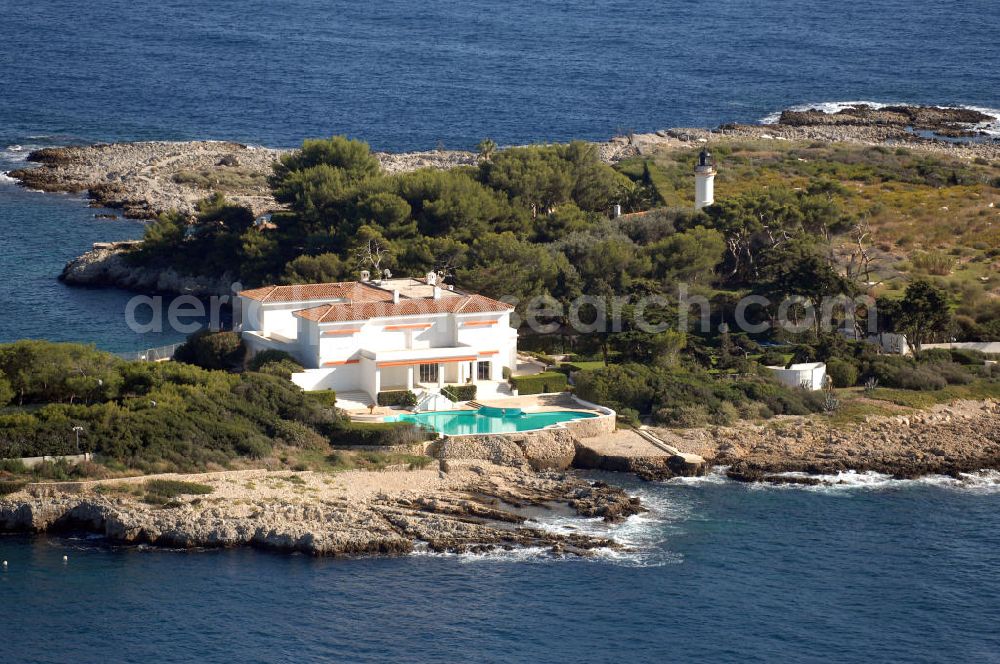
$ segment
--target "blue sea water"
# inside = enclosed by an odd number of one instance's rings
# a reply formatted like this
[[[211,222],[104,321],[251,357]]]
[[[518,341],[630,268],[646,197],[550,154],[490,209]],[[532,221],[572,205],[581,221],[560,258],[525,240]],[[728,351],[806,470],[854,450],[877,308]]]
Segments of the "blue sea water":
[[[901,483],[851,476],[845,485],[822,489],[747,487],[718,479],[650,485],[615,475],[605,478],[638,492],[654,510],[610,531],[636,550],[586,561],[550,559],[536,552],[479,557],[417,555],[393,559],[327,560],[244,551],[170,552],[116,548],[85,539],[0,537],[0,558],[10,562],[0,577],[0,662],[271,661],[766,661],[881,662],[1000,661],[1000,515],[996,475],[960,484],[943,480]],[[503,144],[578,138],[603,139],[618,131],[757,120],[789,106],[858,99],[1000,108],[1000,13],[994,0],[900,0],[805,3],[786,0],[538,1],[386,2],[217,0],[106,0],[98,2],[0,0],[0,172],[21,166],[28,150],[49,145],[139,139],[227,139],[289,147],[308,137],[342,133],[366,139],[377,149],[469,148],[486,135]],[[91,342],[111,351],[132,350],[176,341],[177,333],[135,335],[123,322],[128,293],[68,288],[54,280],[64,263],[97,241],[139,237],[141,222],[99,220],[81,197],[27,192],[0,176],[0,342],[29,337]],[[605,532],[603,524],[553,516],[544,527]]]
[[[376,4],[326,0],[291,0],[279,3],[256,0],[110,0],[83,4],[66,0],[0,0],[0,172],[21,166],[29,149],[70,143],[129,140],[231,139],[275,146],[294,146],[304,138],[342,133],[366,139],[377,149],[470,148],[487,135],[504,144],[577,138],[604,139],[621,130],[648,131],[671,126],[712,126],[731,121],[754,121],[792,105],[855,99],[1000,108],[1000,16],[994,0],[964,0],[960,3],[902,0],[805,3],[786,0],[657,1],[596,0],[588,3],[516,0],[504,3],[388,0]],[[65,262],[97,241],[141,236],[139,223],[97,221],[79,197],[56,197],[24,192],[0,175],[0,284],[0,343],[27,336],[90,341],[107,350],[131,350],[178,341],[177,333],[135,335],[124,325],[125,294],[68,289],[53,280]]]
[[[555,560],[536,553],[483,556],[414,555],[398,558],[340,560],[278,555],[243,550],[187,552],[111,548],[80,539],[0,537],[0,556],[10,564],[0,575],[0,640],[5,661],[16,662],[341,662],[777,662],[988,662],[1000,659],[1000,575],[1000,522],[997,515],[997,484],[981,483],[960,488],[944,480],[896,483],[853,478],[851,485],[813,489],[746,486],[716,478],[647,485],[618,475],[600,475],[639,493],[654,511],[610,530],[636,550],[593,560]],[[548,527],[607,532],[599,522],[541,517]]]

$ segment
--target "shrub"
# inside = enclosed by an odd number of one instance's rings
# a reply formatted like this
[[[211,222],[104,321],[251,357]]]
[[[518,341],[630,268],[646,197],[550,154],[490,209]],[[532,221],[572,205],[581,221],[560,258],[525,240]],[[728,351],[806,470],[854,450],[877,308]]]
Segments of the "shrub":
[[[417,401],[416,395],[411,390],[393,390],[379,392],[377,396],[377,403],[381,406],[396,406],[406,408],[410,408],[416,405]]]
[[[190,336],[187,341],[176,350],[174,360],[208,369],[222,370],[242,366],[245,357],[246,349],[239,335],[233,331],[214,332],[207,330],[202,330]]]
[[[553,357],[545,353],[528,350],[520,350],[521,354],[529,356],[549,366],[553,366],[557,364],[557,360]]]
[[[333,390],[319,390],[315,391],[305,392],[305,395],[310,399],[326,407],[334,407],[336,403],[336,392]]]
[[[772,349],[765,352],[759,359],[759,363],[768,366],[786,366],[786,358],[784,354]]]
[[[951,362],[952,357],[950,349],[935,349],[927,349],[922,351],[916,361],[920,363],[939,362]]]
[[[462,385],[449,385],[445,388],[447,396],[455,401],[468,401],[476,399],[477,389],[477,385],[473,384],[464,384]]]
[[[935,362],[927,364],[924,368],[933,372],[945,380],[947,384],[958,385],[963,385],[968,384],[973,381],[973,376],[964,368],[960,365],[949,361],[947,362]]]
[[[193,482],[175,480],[155,479],[146,481],[144,485],[146,493],[161,498],[168,499],[172,499],[182,495],[206,495],[212,493],[214,489],[209,485]]]
[[[722,402],[710,413],[710,420],[712,424],[723,426],[727,426],[733,424],[740,418],[740,414],[736,406],[728,402]]]
[[[857,382],[859,374],[859,369],[855,364],[846,360],[839,358],[832,358],[827,361],[826,366],[827,374],[833,382],[834,387],[841,388],[853,387]]]
[[[954,264],[954,259],[943,253],[939,252],[915,252],[911,257],[911,261],[915,269],[926,271],[929,274],[941,276],[948,275],[951,271]]]
[[[313,429],[302,423],[288,420],[279,420],[274,427],[273,433],[273,437],[282,441],[287,445],[309,449],[316,449],[324,447],[326,443],[325,439]]]
[[[405,445],[433,439],[437,434],[409,422],[349,422],[330,433],[330,442],[335,445],[380,446]]]
[[[297,371],[302,371],[303,367],[292,355],[284,351],[273,349],[267,349],[256,354],[251,358],[247,364],[247,369],[251,371],[260,371],[267,365],[274,363],[284,363],[289,362],[298,367]]]
[[[978,366],[983,365],[987,358],[986,354],[975,350],[965,349],[952,349],[949,351],[951,361],[964,365]]]
[[[0,496],[8,495],[16,492],[22,489],[27,483],[27,482],[19,480],[0,480]]]
[[[659,422],[668,426],[682,428],[691,428],[703,426],[707,424],[709,420],[709,414],[708,410],[705,406],[694,404],[663,408],[656,411],[655,415],[655,419]]]
[[[512,386],[517,389],[519,394],[524,395],[561,392],[566,390],[568,385],[567,376],[563,373],[551,371],[553,372],[544,372],[529,376],[517,376],[510,379]]]
[[[635,426],[640,424],[640,417],[639,412],[632,408],[623,408],[623,409],[616,411],[618,421],[630,425]]]
[[[936,390],[944,388],[948,383],[945,379],[926,366],[914,365],[901,358],[880,358],[872,363],[870,376],[878,381],[879,385],[885,387],[915,390]]]
[[[291,380],[292,375],[303,371],[303,367],[293,360],[286,359],[278,361],[274,361],[263,364],[258,370],[261,373],[276,376],[287,380]]]

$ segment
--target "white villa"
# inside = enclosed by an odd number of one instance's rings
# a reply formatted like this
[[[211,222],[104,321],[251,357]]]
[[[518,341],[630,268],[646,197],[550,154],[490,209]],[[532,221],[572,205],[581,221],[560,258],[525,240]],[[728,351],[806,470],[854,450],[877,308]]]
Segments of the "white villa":
[[[517,333],[510,326],[511,305],[449,286],[439,285],[437,274],[429,273],[423,278],[369,280],[363,272],[362,281],[288,286],[268,286],[239,292],[234,320],[252,354],[271,348],[288,352],[307,368],[305,372],[292,375],[295,383],[307,390],[333,389],[347,398],[375,401],[380,391],[405,390],[435,394],[447,384],[477,383],[477,397],[487,398],[505,392],[503,369],[516,367]]]

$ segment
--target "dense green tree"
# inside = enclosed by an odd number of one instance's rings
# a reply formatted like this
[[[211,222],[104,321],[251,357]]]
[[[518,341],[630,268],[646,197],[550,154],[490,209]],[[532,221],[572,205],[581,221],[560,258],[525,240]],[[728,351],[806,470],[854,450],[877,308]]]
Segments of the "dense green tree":
[[[921,350],[922,345],[936,335],[941,335],[948,331],[951,323],[951,315],[946,293],[928,280],[922,279],[915,281],[908,286],[903,297],[895,307],[889,308],[895,331],[905,334],[908,342],[918,354]]]
[[[9,380],[0,372],[0,409],[10,403],[15,396],[15,392]]]
[[[194,365],[206,369],[228,369],[241,367],[246,354],[246,349],[239,335],[231,331],[218,331],[202,330],[189,337],[187,341],[176,350],[174,360]]]
[[[315,256],[303,255],[287,263],[282,279],[283,282],[289,284],[300,284],[334,282],[348,279],[351,272],[351,265],[334,253],[326,253]]]
[[[719,231],[698,226],[685,231],[669,235],[661,240],[648,246],[647,250],[652,260],[653,274],[665,287],[680,283],[709,283],[713,277],[715,269],[723,259],[726,249],[725,240]]]
[[[378,159],[370,151],[369,145],[362,141],[349,139],[343,136],[335,136],[329,139],[306,139],[300,149],[281,157],[275,165],[272,183],[278,185],[282,184],[289,174],[308,170],[318,166],[330,167],[340,174],[346,181],[356,181],[377,175],[381,169]]]

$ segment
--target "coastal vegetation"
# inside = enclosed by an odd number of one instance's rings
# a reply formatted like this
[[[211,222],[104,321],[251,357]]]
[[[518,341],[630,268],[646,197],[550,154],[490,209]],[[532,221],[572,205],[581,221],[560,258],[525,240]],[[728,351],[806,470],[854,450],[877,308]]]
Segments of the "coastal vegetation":
[[[762,334],[729,333],[738,299],[748,294],[767,297],[771,304],[752,311],[751,322],[775,322],[781,300],[791,295],[817,302],[839,295],[877,297],[879,331],[904,333],[918,352],[925,343],[942,339],[1000,340],[1000,299],[996,279],[1000,226],[993,201],[1000,200],[1000,167],[985,160],[960,162],[943,155],[845,144],[732,140],[711,146],[719,166],[716,204],[695,213],[691,199],[691,172],[697,149],[664,149],[611,166],[602,161],[595,145],[583,143],[499,149],[489,140],[480,144],[480,165],[387,174],[364,142],[336,138],[304,141],[301,149],[280,157],[268,182],[276,200],[286,206],[261,225],[247,209],[226,200],[221,189],[200,204],[193,221],[180,213],[160,215],[130,259],[145,265],[165,265],[195,274],[207,265],[248,285],[351,280],[363,266],[409,275],[436,269],[448,280],[495,298],[511,298],[524,316],[530,298],[546,297],[564,312],[541,317],[555,332],[522,336],[521,348],[536,351],[555,369],[551,354],[569,354],[585,371],[564,370],[510,380],[523,394],[564,389],[571,372],[580,396],[618,407],[625,419],[644,417],[666,424],[728,423],[735,418],[824,411],[833,402],[780,387],[760,366],[798,361],[827,361],[834,386],[844,389],[870,383],[890,389],[937,390],[969,380],[991,380],[954,361],[882,357],[870,347],[819,329],[795,336],[773,329]],[[575,333],[566,315],[567,305],[580,295],[634,299],[656,295],[658,304],[644,311],[647,321],[675,321],[682,308],[678,287],[711,301],[711,330],[673,329],[652,334],[636,325],[632,304],[624,305],[621,329]],[[237,336],[193,338],[178,357],[211,369],[232,368],[243,362]],[[268,356],[257,359],[253,370],[283,377],[298,369],[294,359]],[[379,403],[400,403],[406,396],[382,394]],[[612,205],[620,205],[626,215],[609,219]]]
[[[32,470],[33,474],[67,480],[73,473],[141,471],[145,473],[218,469],[244,464],[291,464],[305,451],[331,455],[331,443],[378,445],[399,441],[424,440],[426,433],[404,422],[371,431],[359,431],[324,398],[306,394],[283,377],[250,370],[239,373],[206,369],[182,362],[129,362],[87,346],[36,341],[22,341],[0,346],[0,384],[7,386],[5,400],[0,403],[0,459],[96,452],[104,468],[72,467],[50,461]],[[2,468],[8,474],[26,474],[26,469],[12,465]],[[215,346],[229,353],[226,343]]]
[[[523,320],[531,298],[548,297],[557,312],[534,317],[554,331],[539,335],[524,327],[521,348],[538,353],[555,372],[510,380],[523,393],[563,389],[570,374],[580,396],[618,407],[626,419],[646,418],[664,424],[730,423],[734,418],[828,411],[836,400],[779,387],[761,366],[825,360],[835,387],[938,391],[966,383],[996,380],[983,368],[921,352],[923,344],[941,340],[1000,341],[1000,298],[998,294],[1000,167],[987,160],[966,161],[908,149],[820,142],[731,139],[712,143],[717,165],[716,204],[695,212],[691,201],[691,172],[699,148],[672,146],[610,165],[602,161],[596,145],[580,143],[502,149],[484,140],[478,165],[389,174],[363,142],[338,137],[305,141],[300,150],[280,156],[267,183],[282,209],[263,219],[223,197],[224,187],[200,203],[193,218],[179,212],[162,215],[148,227],[145,241],[127,256],[134,264],[239,280],[245,285],[352,280],[363,267],[400,274],[442,273],[446,280],[492,297],[514,301]],[[879,331],[905,334],[918,354],[916,359],[889,358],[816,325],[805,333],[789,334],[773,327],[760,334],[733,333],[737,301],[748,294],[768,298],[770,304],[749,310],[750,322],[774,323],[784,297],[795,296],[816,303],[837,295],[876,297]],[[241,368],[243,350],[236,335],[193,337],[177,358],[212,370]],[[625,299],[620,328],[576,332],[567,313],[568,305],[581,295]],[[655,298],[643,313],[649,322],[675,322],[686,306],[678,296],[680,287],[710,303],[709,329],[677,327],[653,334],[636,323],[635,300]],[[253,361],[252,371],[285,378],[299,368],[292,358],[267,355]],[[552,356],[569,354],[572,367],[558,367]],[[380,402],[408,397],[385,394]],[[612,219],[615,204],[626,214]]]

